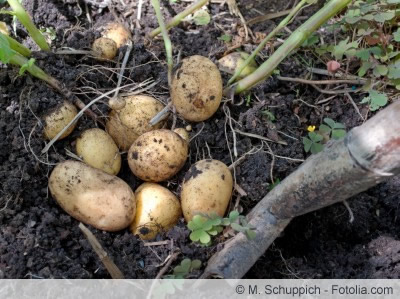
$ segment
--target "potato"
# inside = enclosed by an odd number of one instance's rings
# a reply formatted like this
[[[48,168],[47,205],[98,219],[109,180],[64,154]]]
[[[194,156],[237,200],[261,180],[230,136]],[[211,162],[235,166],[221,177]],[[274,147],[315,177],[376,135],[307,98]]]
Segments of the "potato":
[[[76,143],[76,151],[78,155],[82,158],[85,163],[95,168],[102,170],[107,173],[113,175],[117,175],[121,167],[121,156],[119,152],[118,148],[111,136],[104,131],[98,128],[93,128],[85,131],[77,138]]]
[[[231,74],[234,74],[241,66],[250,55],[248,53],[244,52],[235,52],[227,55],[218,60],[219,69],[224,72]],[[242,71],[238,78],[242,78],[250,74],[256,70],[257,68],[257,64],[254,59],[250,61],[250,62]]]
[[[183,128],[175,128],[177,129],[172,130],[176,133],[183,139],[187,142],[189,142],[190,138],[189,134],[187,130]]]
[[[179,219],[182,213],[179,201],[173,193],[161,185],[153,183],[143,183],[135,192],[135,196],[137,203],[136,213],[135,218],[130,227],[131,231],[142,239],[145,240],[150,240],[155,238],[158,233],[165,232],[175,226]]]
[[[171,130],[161,129],[148,132],[142,135],[134,142],[129,150],[128,159],[129,167],[136,176],[145,181],[156,182],[164,181],[175,175],[184,165],[188,155],[188,143],[177,134]]]
[[[117,44],[111,39],[105,37],[101,37],[97,39],[96,39],[93,44],[92,46],[92,50],[96,56],[102,59],[106,59],[111,60],[116,56],[118,48],[117,49]]]
[[[136,203],[134,194],[129,185],[119,178],[108,174],[102,171],[77,161],[68,160],[61,163],[56,166],[52,172],[49,179],[49,188],[53,197],[64,210],[70,215],[80,221],[101,230],[110,231],[117,231],[126,228],[133,220],[136,209]]]
[[[161,128],[164,124],[166,120],[160,122],[154,126],[149,126],[149,121],[159,112],[164,108],[164,105],[159,102],[155,99],[149,96],[141,95],[136,95],[125,98],[126,105],[121,110],[111,110],[109,116],[109,120],[106,124],[106,130],[112,137],[118,146],[123,151],[128,151],[133,142],[141,135],[144,133],[152,130]]]
[[[75,106],[71,102],[65,101],[53,109],[44,116],[44,133],[45,137],[49,140],[53,139],[59,132],[63,130],[66,125],[76,116],[78,112]],[[59,140],[64,138],[68,136],[74,129],[76,125],[76,121],[60,136]]]
[[[112,40],[116,43],[117,48],[119,48],[127,43],[127,41],[131,38],[131,34],[127,28],[123,25],[119,23],[111,23],[109,24],[108,24],[105,30],[102,35],[104,37],[108,38]]]
[[[173,104],[176,108],[177,112],[181,114],[185,120],[199,122],[208,119],[216,112],[220,104],[222,97],[222,81],[220,73],[218,69],[214,63],[206,57],[196,55],[182,60],[182,62],[174,71],[173,78],[171,84],[171,97]]]
[[[209,215],[214,212],[223,218],[227,208],[232,194],[233,182],[231,172],[225,164],[217,160],[206,159],[193,164],[186,174],[182,185],[181,196],[181,203],[184,216],[186,221],[189,222],[195,215],[200,213]]]

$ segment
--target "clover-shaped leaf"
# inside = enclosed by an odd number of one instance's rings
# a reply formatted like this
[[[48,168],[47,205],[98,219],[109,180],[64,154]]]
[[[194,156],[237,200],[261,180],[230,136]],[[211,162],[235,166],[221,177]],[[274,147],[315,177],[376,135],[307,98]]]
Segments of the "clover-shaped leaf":
[[[190,235],[190,239],[195,242],[201,241],[200,242],[203,244],[208,244],[211,240],[211,238],[209,234],[205,231],[201,229],[193,231]]]

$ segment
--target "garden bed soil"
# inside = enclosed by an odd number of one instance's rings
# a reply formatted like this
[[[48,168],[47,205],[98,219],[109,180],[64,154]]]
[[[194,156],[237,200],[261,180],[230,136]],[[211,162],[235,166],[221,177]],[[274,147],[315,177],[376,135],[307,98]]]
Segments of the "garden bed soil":
[[[78,222],[63,211],[51,197],[47,187],[48,177],[55,163],[68,159],[67,150],[74,152],[74,141],[84,129],[96,126],[92,120],[84,116],[73,133],[67,138],[56,143],[45,156],[40,153],[45,144],[42,134],[41,116],[64,99],[61,95],[42,82],[27,75],[17,76],[18,69],[2,65],[0,72],[0,278],[110,278],[109,274],[78,227]],[[250,270],[246,278],[400,278],[399,203],[400,178],[392,179],[354,197],[348,202],[354,214],[354,221],[350,223],[347,208],[340,203],[294,219],[284,232]],[[346,96],[338,95],[323,105],[315,105],[316,99],[328,98],[309,86],[280,81],[272,77],[252,90],[250,96],[237,96],[234,103],[243,102],[240,106],[230,102],[224,103],[213,117],[203,123],[192,124],[190,156],[182,171],[164,185],[177,194],[186,170],[195,162],[204,158],[214,158],[222,161],[228,165],[232,163],[233,136],[223,105],[229,109],[234,127],[241,131],[286,141],[287,145],[268,143],[274,155],[296,159],[307,159],[302,142],[308,125],[319,124],[325,116],[345,124],[348,129],[363,123]],[[119,0],[114,2],[111,11],[73,0],[25,0],[24,4],[38,26],[55,28],[56,38],[52,41],[53,48],[69,47],[86,50],[99,34],[95,29],[111,20],[132,12],[124,19],[133,32],[134,45],[123,83],[142,82],[150,78],[159,82],[149,92],[166,103],[168,97],[166,65],[162,40],[148,41],[144,35],[158,26],[150,1],[144,1],[139,29],[136,20],[136,1],[124,8]],[[127,278],[154,278],[160,270],[165,260],[174,250],[179,249],[182,253],[172,267],[184,258],[200,259],[205,265],[209,257],[223,246],[224,236],[220,237],[209,247],[201,247],[191,243],[185,223],[181,220],[176,227],[164,235],[158,236],[156,240],[170,240],[169,244],[148,246],[127,229],[116,233],[103,232],[89,227],[119,268]],[[236,147],[239,158],[252,149],[259,151],[245,157],[234,169],[237,183],[247,195],[240,197],[239,207],[246,213],[271,189],[271,166],[274,181],[284,179],[301,164],[290,159],[276,158],[273,164],[268,147],[256,138],[236,134]],[[82,55],[63,55],[36,53],[36,63],[47,72],[61,81],[86,103],[97,96],[96,90],[103,92],[115,88],[118,65],[98,61]],[[175,56],[205,55],[215,61],[220,58],[230,45],[219,38],[229,32],[237,41],[244,37],[239,18],[230,15],[227,6],[210,4],[212,20],[206,27],[185,23],[170,31]],[[242,1],[238,5],[247,20],[257,16],[257,11],[267,13],[287,9],[286,1],[268,1],[268,8],[262,0]],[[278,69],[282,76],[305,77],[305,67],[298,58],[305,53],[297,53],[283,62]],[[123,154],[124,163],[120,175],[134,190],[141,182],[132,175]],[[171,4],[163,0],[165,18],[169,18],[187,6],[186,2]],[[281,19],[275,19],[249,26],[253,32],[269,32]],[[19,24],[17,27],[18,38],[26,45],[38,50]],[[318,8],[311,7],[301,12],[297,21],[289,26],[293,29]],[[106,115],[109,107],[103,101],[92,108],[97,114]],[[276,119],[272,124],[263,113],[263,109],[272,112]],[[253,42],[246,42],[243,48],[248,51],[255,47]],[[1,14],[0,19],[10,23],[12,19]],[[236,203],[239,195],[235,192],[232,203]],[[178,125],[188,125],[178,117]],[[360,96],[355,95],[354,100],[359,104]],[[358,105],[364,114],[365,106]]]

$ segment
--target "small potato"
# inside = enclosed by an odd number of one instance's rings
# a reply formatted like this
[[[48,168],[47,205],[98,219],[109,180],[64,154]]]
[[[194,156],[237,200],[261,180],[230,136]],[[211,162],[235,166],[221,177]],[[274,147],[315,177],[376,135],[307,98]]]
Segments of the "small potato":
[[[63,130],[66,125],[76,116],[78,112],[75,106],[71,102],[65,101],[59,105],[44,116],[44,133],[45,137],[49,140],[53,139],[59,132]],[[76,125],[76,121],[60,136],[59,140],[64,138],[68,136],[74,129]]]
[[[114,175],[118,174],[121,167],[121,156],[119,152],[118,148],[111,136],[104,131],[98,128],[93,128],[85,131],[77,138],[76,143],[76,151],[78,155],[82,158],[85,163],[93,167],[104,171],[109,174]]]
[[[165,232],[175,226],[179,219],[182,213],[181,207],[179,201],[173,193],[161,185],[153,183],[143,183],[135,192],[135,196],[137,203],[136,213],[135,218],[130,227],[131,231],[142,239],[145,240],[150,240],[155,238],[158,233]]]
[[[119,23],[111,23],[109,24],[108,24],[103,34],[103,37],[109,38],[115,42],[118,49],[122,46],[126,44],[129,39],[131,38],[131,34],[127,28],[121,24]]]
[[[176,109],[186,120],[198,122],[208,119],[216,112],[220,104],[222,97],[222,81],[220,73],[215,64],[208,58],[196,55],[183,59],[181,64],[174,71],[171,87],[171,98]]]
[[[166,120],[160,122],[154,126],[149,126],[149,121],[159,112],[164,108],[164,105],[159,102],[155,99],[149,96],[141,95],[136,95],[125,98],[126,105],[121,110],[111,110],[109,116],[109,120],[106,124],[106,129],[118,146],[123,151],[128,151],[133,142],[142,134],[149,131],[161,128],[164,124]]]
[[[112,40],[108,38],[102,37],[95,40],[92,46],[92,50],[96,56],[102,59],[106,59],[111,60],[116,56],[118,48],[117,49],[117,44]]]
[[[224,72],[231,74],[233,74],[242,66],[246,59],[250,56],[248,53],[244,52],[235,52],[227,55],[218,60],[219,69]],[[253,59],[242,71],[238,78],[242,78],[250,74],[256,70],[257,68],[257,64]]]
[[[182,210],[186,221],[188,222],[197,214],[211,214],[214,212],[223,218],[227,208],[232,194],[233,182],[231,172],[225,164],[217,160],[206,159],[208,160],[202,160],[192,165],[185,176],[182,186],[181,197]]]
[[[164,181],[175,175],[184,165],[188,155],[188,143],[173,131],[162,129],[148,132],[140,136],[132,145],[128,154],[128,160],[129,166],[134,175],[145,181],[156,182]]]
[[[101,230],[110,231],[117,231],[126,228],[133,220],[136,209],[136,203],[134,194],[129,185],[119,178],[108,174],[100,170],[91,167],[81,162],[69,160],[58,164],[53,170],[49,179],[49,188],[53,197],[68,214],[80,221]]]

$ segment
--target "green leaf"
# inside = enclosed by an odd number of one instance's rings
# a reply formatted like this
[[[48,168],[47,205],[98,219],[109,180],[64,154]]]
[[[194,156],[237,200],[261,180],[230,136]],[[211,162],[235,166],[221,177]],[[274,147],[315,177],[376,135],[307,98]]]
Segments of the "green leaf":
[[[358,75],[361,77],[363,77],[366,73],[372,66],[372,63],[368,61],[363,61],[361,66],[359,70],[358,71]]]
[[[332,128],[334,128],[336,123],[335,121],[330,118],[324,118],[324,122],[330,126]]]
[[[395,64],[392,64],[388,66],[388,78],[391,79],[400,79],[400,63],[399,65]]]
[[[200,215],[195,215],[192,219],[188,224],[188,228],[193,231],[195,230],[202,229],[207,220],[206,218]]]
[[[323,136],[320,136],[322,135],[315,133],[317,132],[309,132],[308,134],[310,138],[313,142],[313,143],[317,143],[323,140]]]
[[[383,93],[381,93],[375,90],[371,90],[369,93],[369,102],[370,110],[373,111],[377,110],[381,107],[385,106],[387,104],[388,100],[387,95]],[[363,101],[365,100],[364,98]]]
[[[346,135],[346,131],[342,129],[334,129],[332,132],[332,138],[334,139],[338,139],[342,138]]]
[[[400,4],[400,0],[387,0],[385,1],[389,4]]]
[[[311,147],[311,152],[312,154],[316,154],[322,151],[323,149],[323,145],[319,143],[313,143]]]
[[[384,12],[380,12],[374,15],[374,20],[378,22],[383,23],[387,21],[392,20],[395,16],[395,12],[393,11],[386,11]]]
[[[222,35],[216,39],[226,42],[230,42],[232,40],[232,36],[228,35],[229,34],[226,34]]]
[[[30,58],[27,63],[23,64],[20,69],[19,72],[19,74],[20,76],[24,74],[26,70],[27,71],[30,67],[31,68],[35,61],[35,59],[34,58]]]
[[[191,265],[191,269],[194,270],[200,269],[202,265],[202,262],[200,260],[196,259],[192,261]]]
[[[230,225],[231,222],[230,222],[229,218],[223,218],[221,225],[226,226]]]
[[[235,210],[233,211],[231,211],[229,215],[229,219],[231,223],[232,222],[236,221],[239,216],[239,212]]]
[[[331,130],[332,130],[329,126],[322,124],[321,124],[319,128],[319,132],[320,130],[321,132],[330,134]]]
[[[208,12],[202,9],[197,11],[196,11],[193,16],[194,23],[197,25],[206,25],[210,23],[211,18]]]
[[[218,231],[213,228],[213,229],[207,231],[208,234],[214,236],[216,236],[218,233]]]
[[[0,61],[6,64],[9,63],[9,62],[11,58],[15,53],[10,47],[8,39],[1,33],[0,34]]]
[[[245,232],[246,230],[247,229],[242,226],[236,223],[232,223],[231,225],[232,229],[234,229],[236,231],[241,232]]]
[[[256,238],[256,232],[254,230],[248,229],[247,229],[245,233],[246,233],[247,238],[250,240],[252,240]]]
[[[309,47],[314,45],[318,43],[319,41],[319,37],[317,35],[313,34],[303,42],[302,47]]]
[[[398,28],[393,34],[394,39],[396,42],[400,42],[400,28]]]
[[[208,244],[211,240],[211,239],[210,235],[204,232],[205,233],[201,235],[200,238],[200,242],[204,244]]]
[[[311,140],[306,137],[303,137],[303,141],[304,147],[305,152],[309,152],[313,143]]]
[[[343,56],[344,55],[348,56],[352,56],[355,55],[355,49],[358,48],[358,43],[359,42],[355,41],[349,43],[349,37],[347,37],[346,40],[344,40],[340,41],[338,45],[334,46],[334,48],[332,53],[336,59],[337,60],[342,60]]]
[[[376,65],[373,70],[374,75],[377,77],[384,76],[388,73],[388,69],[387,66],[383,65]]]

